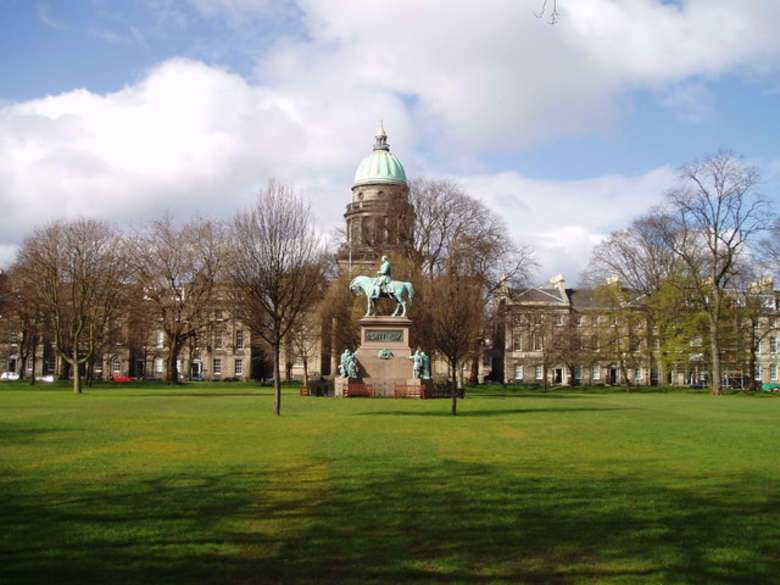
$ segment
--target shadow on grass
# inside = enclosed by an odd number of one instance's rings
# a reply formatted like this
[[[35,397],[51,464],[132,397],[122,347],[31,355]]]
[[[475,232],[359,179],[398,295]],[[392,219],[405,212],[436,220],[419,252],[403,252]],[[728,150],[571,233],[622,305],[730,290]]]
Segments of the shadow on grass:
[[[505,467],[438,459],[429,466],[358,458],[319,460],[327,475],[313,480],[308,467],[208,475],[176,475],[143,479],[120,477],[110,487],[86,485],[73,488],[73,493],[50,492],[29,496],[31,487],[7,477],[1,480],[0,517],[5,518],[0,544],[0,583],[187,583],[332,584],[643,583],[735,584],[772,582],[778,553],[776,501],[744,501],[732,496],[734,485],[750,485],[747,477],[731,485],[709,486],[706,494],[628,478],[516,475]]]
[[[630,410],[626,408],[616,407],[548,408],[523,408],[501,409],[467,410],[459,403],[457,417],[472,417],[495,416],[549,412],[571,413],[582,412]],[[375,411],[367,411],[355,413],[355,416],[390,415],[409,416],[452,417],[449,408],[449,403],[447,403],[447,408],[440,411],[393,411],[389,410]]]
[[[168,394],[164,393],[142,392],[137,396],[142,397],[153,397],[176,398],[199,398],[228,397],[259,397],[264,396],[266,397],[273,396],[273,392],[247,392],[243,393],[237,392],[208,392],[186,393],[172,393]]]
[[[5,443],[18,443],[27,445],[30,441],[35,440],[45,435],[68,433],[77,433],[82,431],[82,429],[75,428],[55,427],[27,428],[5,425],[0,427],[0,442]]]

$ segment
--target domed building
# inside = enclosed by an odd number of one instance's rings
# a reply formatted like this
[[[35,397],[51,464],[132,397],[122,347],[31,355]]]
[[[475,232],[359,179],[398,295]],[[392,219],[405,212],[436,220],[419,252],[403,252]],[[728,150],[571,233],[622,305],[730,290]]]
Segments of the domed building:
[[[404,252],[412,242],[415,218],[414,210],[409,201],[409,192],[405,171],[400,161],[390,150],[384,128],[380,124],[372,151],[362,159],[355,173],[352,189],[352,200],[348,205],[345,213],[347,241],[339,253],[339,264],[350,274],[365,272],[372,273],[380,256],[393,251]]]

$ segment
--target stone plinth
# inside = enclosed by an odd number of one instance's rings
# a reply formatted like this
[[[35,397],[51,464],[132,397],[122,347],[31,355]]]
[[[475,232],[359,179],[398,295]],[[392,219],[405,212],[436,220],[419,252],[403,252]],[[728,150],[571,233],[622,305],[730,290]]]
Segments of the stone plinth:
[[[363,383],[372,387],[374,396],[393,397],[396,384],[405,385],[413,370],[413,363],[409,358],[412,353],[409,346],[409,332],[413,322],[404,317],[378,316],[380,317],[365,317],[360,320],[361,334],[361,344],[357,358]]]

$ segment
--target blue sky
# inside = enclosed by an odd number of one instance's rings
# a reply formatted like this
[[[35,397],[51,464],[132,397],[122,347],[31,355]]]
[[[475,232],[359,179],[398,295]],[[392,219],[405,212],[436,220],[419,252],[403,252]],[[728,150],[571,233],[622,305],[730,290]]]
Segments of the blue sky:
[[[681,165],[726,147],[760,167],[765,180],[760,189],[780,208],[780,43],[773,26],[780,21],[780,4],[773,0],[695,0],[671,3],[654,0],[559,0],[560,20],[554,27],[533,15],[542,3],[536,0],[358,2],[327,0],[128,0],[36,1],[0,0],[0,205],[7,211],[0,220],[0,267],[9,265],[20,242],[38,225],[58,217],[92,215],[130,226],[166,211],[184,219],[195,213],[227,218],[248,203],[271,176],[293,184],[309,199],[324,233],[341,224],[354,169],[369,149],[378,121],[383,118],[392,148],[406,167],[407,175],[452,178],[503,217],[513,238],[534,245],[541,265],[537,281],[561,272],[575,284],[595,243],[663,199]]]

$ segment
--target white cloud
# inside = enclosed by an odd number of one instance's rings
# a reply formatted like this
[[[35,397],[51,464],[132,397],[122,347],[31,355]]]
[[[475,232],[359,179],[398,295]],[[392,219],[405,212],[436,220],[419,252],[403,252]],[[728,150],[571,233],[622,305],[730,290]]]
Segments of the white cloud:
[[[557,181],[529,179],[515,172],[462,177],[460,181],[465,190],[482,201],[505,221],[515,239],[533,245],[541,265],[538,275],[543,279],[562,271],[570,283],[576,282],[589,259],[592,248],[612,230],[627,225],[634,218],[649,211],[652,206],[662,203],[663,195],[676,179],[675,170],[663,166],[637,177],[613,175],[581,180]]]
[[[64,21],[51,17],[49,4],[39,4],[36,11],[39,19],[48,26],[56,30],[63,30],[67,28],[67,26]]]
[[[415,124],[453,156],[473,156],[474,152],[525,146],[573,132],[598,131],[623,115],[617,98],[625,91],[637,88],[661,89],[696,75],[706,79],[728,71],[774,67],[780,52],[780,39],[773,30],[780,17],[780,4],[770,0],[751,0],[736,5],[728,0],[692,0],[683,6],[650,0],[582,0],[561,3],[561,21],[553,27],[532,16],[539,2],[506,0],[478,3],[465,0],[445,3],[398,0],[392,3],[378,2],[345,3],[328,0],[301,0],[309,40],[282,42],[263,58],[257,72],[259,79],[291,93],[307,93],[328,98],[370,89],[414,98]]]

